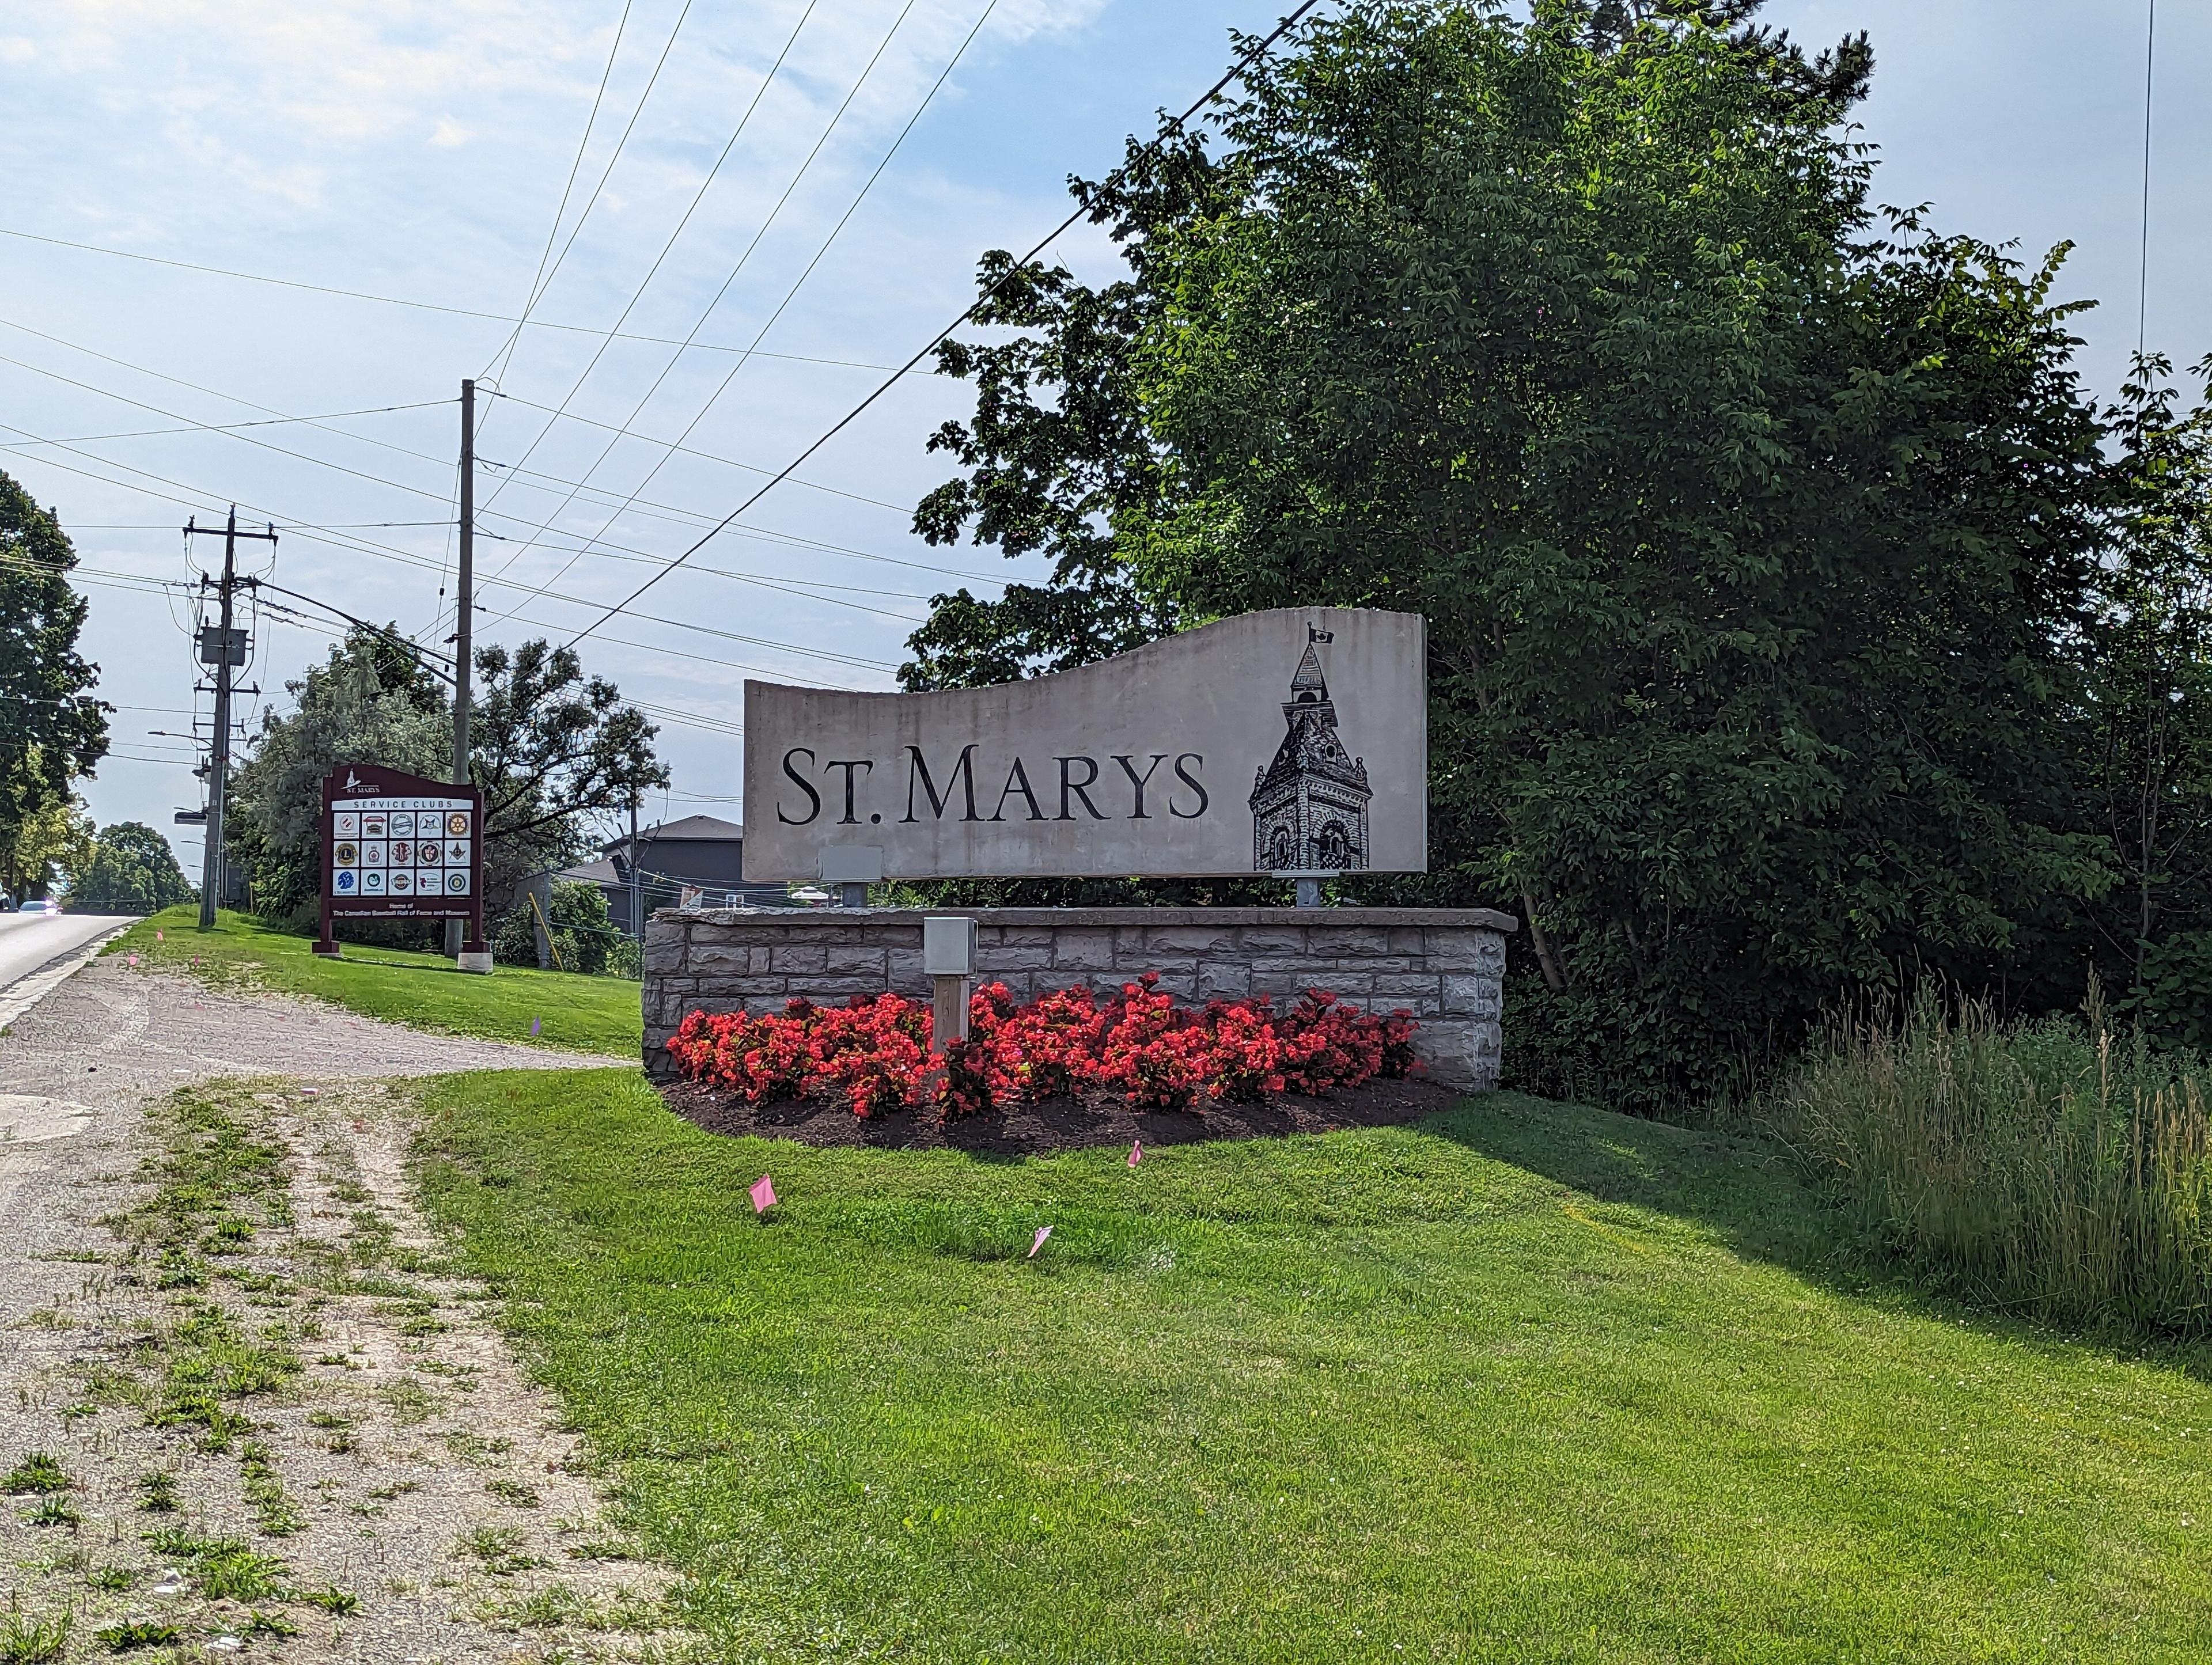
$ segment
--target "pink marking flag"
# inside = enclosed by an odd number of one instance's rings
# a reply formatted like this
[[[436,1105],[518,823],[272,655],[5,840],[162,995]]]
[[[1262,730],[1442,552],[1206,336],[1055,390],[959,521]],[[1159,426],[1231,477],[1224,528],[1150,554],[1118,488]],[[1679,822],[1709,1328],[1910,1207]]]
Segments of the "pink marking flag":
[[[778,1200],[769,1176],[764,1173],[750,1188],[749,1194],[757,1214],[764,1214],[767,1210],[776,1204]]]
[[[137,969],[140,963],[140,957],[137,954],[134,953],[129,956],[128,963],[131,969]]]
[[[165,941],[165,933],[161,930],[157,928],[156,936],[157,942]]]
[[[1054,1228],[1048,1224],[1037,1230],[1027,1258],[1034,1259],[1052,1234]]]
[[[1140,1139],[1133,1142],[1133,1148],[1127,1158],[1127,1166],[1133,1169],[1136,1168],[1144,1158]]]

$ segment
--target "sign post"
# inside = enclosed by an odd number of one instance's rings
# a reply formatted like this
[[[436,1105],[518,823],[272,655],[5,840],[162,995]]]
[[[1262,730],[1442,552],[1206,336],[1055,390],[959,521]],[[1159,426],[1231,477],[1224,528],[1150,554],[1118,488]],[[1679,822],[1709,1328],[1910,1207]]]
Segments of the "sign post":
[[[323,786],[320,932],[313,952],[333,958],[340,953],[331,931],[336,918],[462,920],[466,927],[457,963],[463,971],[489,973],[493,966],[483,929],[483,802],[481,790],[364,764],[339,766],[325,776]]]

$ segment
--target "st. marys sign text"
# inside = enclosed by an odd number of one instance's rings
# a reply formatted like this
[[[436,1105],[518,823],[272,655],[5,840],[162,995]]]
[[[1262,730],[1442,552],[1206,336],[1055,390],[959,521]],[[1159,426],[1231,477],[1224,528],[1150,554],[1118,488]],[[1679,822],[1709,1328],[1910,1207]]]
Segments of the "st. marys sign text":
[[[1239,873],[1426,870],[1426,718],[1423,622],[1419,615],[1336,609],[1282,609],[1219,621],[1074,671],[987,688],[913,695],[854,693],[746,682],[744,876],[749,881],[813,880],[878,857],[884,878],[1104,875],[1222,876]]]

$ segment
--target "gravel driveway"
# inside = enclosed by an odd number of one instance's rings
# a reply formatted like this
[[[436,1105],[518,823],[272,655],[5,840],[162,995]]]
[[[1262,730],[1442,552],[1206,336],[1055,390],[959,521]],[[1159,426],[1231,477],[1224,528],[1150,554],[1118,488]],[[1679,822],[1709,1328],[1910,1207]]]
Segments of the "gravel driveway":
[[[622,1659],[689,1651],[660,1617],[664,1574],[628,1558],[605,1527],[590,1463],[550,1398],[530,1384],[489,1317],[485,1290],[455,1274],[416,1215],[404,1178],[414,1106],[388,1079],[481,1068],[606,1067],[618,1060],[427,1034],[294,1000],[222,993],[112,957],[90,962],[0,1036],[0,1474],[18,1470],[0,1520],[5,1585],[22,1622],[70,1622],[64,1659],[105,1657],[121,1624],[169,1627],[192,1659],[244,1650],[267,1660]],[[195,1200],[187,1170],[222,1138],[258,1153],[257,1189]],[[32,1452],[57,1458],[66,1490],[36,1492],[17,1466]],[[268,1364],[267,1386],[222,1386],[240,1358]],[[212,1367],[218,1388],[197,1413],[187,1385]],[[161,1473],[175,1507],[149,1510],[144,1486]]]

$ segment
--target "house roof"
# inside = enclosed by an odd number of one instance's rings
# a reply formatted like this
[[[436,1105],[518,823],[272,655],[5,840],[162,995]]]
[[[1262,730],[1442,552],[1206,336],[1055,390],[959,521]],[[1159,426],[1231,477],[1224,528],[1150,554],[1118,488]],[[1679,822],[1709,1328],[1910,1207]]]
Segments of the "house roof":
[[[666,840],[701,842],[738,842],[743,838],[743,825],[707,815],[693,815],[671,822],[640,829],[640,843]],[[629,841],[626,834],[609,840],[599,847],[604,853],[627,848]]]
[[[618,885],[625,883],[612,860],[604,859],[562,870],[554,876],[559,880],[587,882],[607,885]]]

